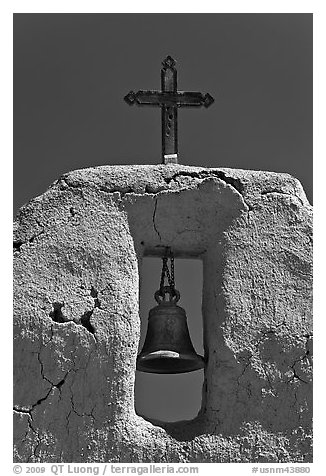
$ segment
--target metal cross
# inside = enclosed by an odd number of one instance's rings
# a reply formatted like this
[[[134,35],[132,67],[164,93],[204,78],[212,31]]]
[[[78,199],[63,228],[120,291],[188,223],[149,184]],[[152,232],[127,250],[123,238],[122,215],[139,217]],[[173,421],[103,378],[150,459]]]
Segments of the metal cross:
[[[177,71],[175,67],[176,62],[170,55],[162,63],[163,67],[161,70],[161,91],[149,90],[140,90],[137,92],[130,91],[123,99],[130,105],[136,104],[139,106],[160,106],[162,113],[162,163],[167,164],[178,164],[177,111],[178,107],[198,107],[203,106],[208,107],[214,102],[214,98],[208,93],[204,95],[199,92],[189,92],[177,91]]]

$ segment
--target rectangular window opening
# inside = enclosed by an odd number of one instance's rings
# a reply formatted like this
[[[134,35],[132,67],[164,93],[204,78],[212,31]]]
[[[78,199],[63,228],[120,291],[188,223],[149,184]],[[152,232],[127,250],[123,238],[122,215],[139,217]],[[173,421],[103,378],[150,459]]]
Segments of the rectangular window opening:
[[[185,373],[169,374],[149,373],[136,370],[135,389],[135,409],[137,414],[149,420],[157,420],[167,422],[186,420],[190,420],[196,417],[201,408],[202,402],[202,389],[204,378],[204,368]],[[175,272],[175,287],[180,293],[180,299],[176,304],[185,310],[187,319],[187,324],[192,344],[197,354],[204,356],[203,339],[202,299],[203,276],[201,259],[176,259],[174,264]],[[138,355],[143,348],[148,326],[148,317],[150,309],[158,305],[154,298],[155,292],[159,289],[162,266],[162,258],[143,258],[140,280],[140,304],[141,334]],[[179,338],[185,338],[183,331]]]

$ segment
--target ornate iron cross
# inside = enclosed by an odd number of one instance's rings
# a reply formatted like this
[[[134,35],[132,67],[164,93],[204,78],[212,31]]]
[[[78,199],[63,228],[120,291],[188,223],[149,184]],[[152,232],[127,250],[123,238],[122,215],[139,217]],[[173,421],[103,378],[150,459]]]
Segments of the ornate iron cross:
[[[130,91],[123,99],[130,105],[136,104],[139,106],[160,106],[162,113],[162,163],[167,164],[177,164],[178,162],[177,111],[178,107],[198,107],[203,106],[208,107],[214,102],[214,98],[208,93],[204,95],[199,92],[189,92],[177,91],[177,71],[175,67],[176,62],[170,55],[162,63],[163,67],[161,70],[161,91],[149,90],[140,90],[137,92]]]

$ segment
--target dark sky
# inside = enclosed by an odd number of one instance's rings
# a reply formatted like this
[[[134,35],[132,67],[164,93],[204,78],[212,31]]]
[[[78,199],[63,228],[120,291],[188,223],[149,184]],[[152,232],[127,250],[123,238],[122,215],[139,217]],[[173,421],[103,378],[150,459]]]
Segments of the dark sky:
[[[50,184],[62,174],[73,169],[110,164],[155,164],[161,161],[161,134],[160,111],[155,108],[129,107],[122,99],[131,89],[159,89],[161,61],[169,54],[177,60],[178,88],[182,90],[209,92],[216,100],[209,108],[179,110],[179,156],[182,164],[212,167],[229,167],[290,173],[301,180],[310,202],[312,198],[312,14],[14,14],[14,211],[31,198],[44,192]],[[140,376],[137,392],[149,413],[158,414],[157,408],[170,407],[169,398],[174,399],[175,409],[156,416],[175,419],[187,417],[191,406],[199,403],[187,403],[192,393],[183,379],[189,379],[190,374],[179,378],[155,376],[156,395],[150,395],[144,375]],[[197,278],[198,302],[194,302],[194,289],[184,290],[182,304],[190,314],[193,309],[200,311],[200,272],[197,262],[181,262],[176,266],[184,284],[190,286],[188,266],[192,266]],[[159,266],[153,264],[144,266],[144,278],[151,276],[147,283],[159,281]],[[145,321],[149,309],[156,303],[147,297],[144,301]],[[198,315],[193,334],[201,339]],[[191,377],[198,383],[202,376],[199,370]],[[172,390],[172,396],[162,393],[164,388]],[[150,401],[156,402],[156,410],[151,406]],[[181,384],[178,391],[175,382]]]
[[[287,172],[300,179],[309,198],[312,190],[312,14],[14,14],[14,170],[15,210],[32,197],[41,193],[62,174],[73,169],[106,164],[154,164],[160,162],[161,150],[160,110],[153,108],[129,107],[122,99],[131,89],[159,89],[161,61],[168,53],[177,60],[179,90],[208,92],[215,97],[215,104],[208,108],[179,110],[179,141],[180,163],[212,167],[219,166]]]

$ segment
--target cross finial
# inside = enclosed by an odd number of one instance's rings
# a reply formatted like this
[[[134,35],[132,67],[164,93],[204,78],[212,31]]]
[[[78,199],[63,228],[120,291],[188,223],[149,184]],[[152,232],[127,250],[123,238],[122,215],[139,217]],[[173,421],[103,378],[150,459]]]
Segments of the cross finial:
[[[136,104],[139,106],[160,106],[162,113],[162,162],[165,164],[178,164],[177,118],[177,109],[180,107],[198,107],[203,106],[207,108],[214,102],[214,98],[209,94],[204,95],[199,92],[189,92],[177,91],[177,71],[175,67],[176,62],[171,56],[167,56],[162,62],[161,77],[161,91],[149,90],[140,90],[136,93],[131,90],[123,99],[130,105]]]
[[[171,68],[172,70],[176,64],[176,62],[172,57],[168,55],[162,62],[163,67],[166,69],[167,68]]]

